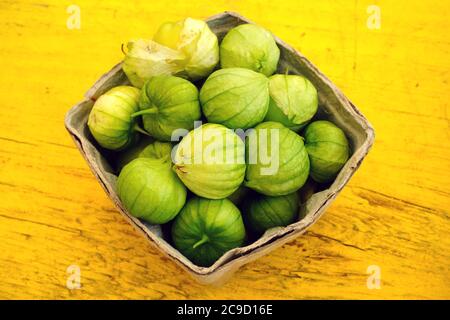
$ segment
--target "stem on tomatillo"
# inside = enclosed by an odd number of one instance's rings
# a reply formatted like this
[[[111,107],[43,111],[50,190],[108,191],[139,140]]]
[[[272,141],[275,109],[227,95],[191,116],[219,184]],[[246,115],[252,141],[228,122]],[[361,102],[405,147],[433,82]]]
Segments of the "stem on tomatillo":
[[[194,249],[203,244],[207,242],[209,242],[209,237],[205,234],[203,234],[202,238],[197,242],[193,245],[193,249]]]
[[[133,118],[140,115],[150,114],[154,114],[158,113],[158,109],[155,107],[151,107],[153,108],[150,108],[136,112],[132,114],[131,115],[132,119]]]
[[[150,137],[151,136],[148,132],[143,129],[136,123],[133,128],[136,131],[140,133]]]

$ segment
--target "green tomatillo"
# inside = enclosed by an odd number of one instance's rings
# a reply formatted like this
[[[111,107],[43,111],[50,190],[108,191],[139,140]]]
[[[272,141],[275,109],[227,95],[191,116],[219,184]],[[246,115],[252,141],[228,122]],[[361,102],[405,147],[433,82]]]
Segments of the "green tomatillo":
[[[252,24],[242,24],[230,30],[225,36],[220,45],[220,62],[222,68],[238,67],[250,69],[268,76],[272,75],[276,70],[280,55],[280,51],[271,33],[259,26]]]
[[[175,153],[173,168],[179,177],[188,188],[194,193],[199,196],[211,199],[219,199],[227,197],[237,190],[244,178],[246,168],[245,159],[245,147],[244,143],[238,135],[231,130],[219,124],[215,124],[207,123],[189,132],[177,146]]]
[[[180,213],[175,220],[172,229],[172,237],[175,247],[184,255],[194,263],[200,266],[207,267],[211,265],[226,252],[232,249],[243,245],[246,234],[241,214],[237,207],[228,199],[213,200],[195,197],[188,201]]]
[[[270,196],[276,196],[285,195],[296,191],[303,186],[307,179],[310,165],[307,153],[303,142],[303,138],[291,130],[276,122],[263,122],[257,126],[247,135],[246,142],[247,170],[244,185],[260,193]]]
[[[348,161],[350,151],[349,144],[344,132],[334,124],[328,121],[322,120],[313,122],[306,127],[304,135],[305,137],[305,144],[311,163],[311,170],[310,174],[311,178],[320,183],[324,183],[333,180],[344,165]]]
[[[248,200],[244,206],[244,221],[247,226],[260,235],[270,228],[286,226],[294,222],[299,214],[299,197],[296,191],[290,194],[281,196],[276,196],[274,197],[257,194]]]
[[[292,130],[297,131],[301,129],[316,113],[318,108],[318,97],[317,90],[309,80],[302,76],[296,75],[285,75],[277,74],[269,77],[269,85],[270,99],[269,108],[264,121],[274,121],[279,122]]]
[[[200,100],[203,112],[209,122],[222,124],[229,128],[236,129],[245,129],[250,128],[263,121],[268,109],[269,101],[269,95],[268,78],[261,74],[244,68],[229,68],[219,70],[210,75],[204,84],[200,91]]]
[[[171,164],[170,157],[165,157],[158,159],[141,157],[133,160],[122,169],[117,180],[117,192],[122,203],[131,215],[145,220],[152,224],[163,224],[173,219],[182,208],[186,200],[186,188],[171,169]]]
[[[143,132],[138,126],[135,120],[130,116],[139,110],[138,103],[140,91],[136,88],[129,86],[119,86],[111,89],[99,97],[94,104],[92,109],[89,115],[87,124],[91,133],[100,146],[107,149],[119,151],[126,148],[137,140],[137,131]]]

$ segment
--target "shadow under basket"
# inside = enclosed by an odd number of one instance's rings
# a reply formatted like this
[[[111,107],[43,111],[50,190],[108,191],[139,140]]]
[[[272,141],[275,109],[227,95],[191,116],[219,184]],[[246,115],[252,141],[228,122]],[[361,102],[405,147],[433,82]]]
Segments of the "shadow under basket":
[[[334,181],[322,190],[313,194],[299,209],[302,219],[286,227],[271,229],[254,242],[248,245],[228,251],[210,267],[200,267],[192,263],[170,244],[170,240],[160,226],[148,224],[130,215],[121,203],[116,191],[116,183],[117,177],[108,159],[108,153],[101,149],[93,139],[87,127],[87,119],[95,100],[101,95],[115,86],[130,84],[119,63],[99,79],[85,95],[85,99],[70,109],[65,118],[65,125],[83,156],[86,160],[95,176],[111,199],[128,221],[140,231],[153,244],[200,282],[208,284],[220,284],[230,276],[241,266],[262,256],[300,235],[319,219],[325,210],[353,175],[367,154],[374,140],[374,130],[362,114],[344,95],[338,88],[301,54],[279,39],[275,37],[277,44],[281,52],[277,73],[284,73],[288,69],[290,74],[300,74],[306,76],[317,88],[319,95],[319,110],[317,118],[330,120],[344,131],[350,143],[352,152],[351,156]],[[220,41],[228,30],[240,24],[252,22],[236,13],[226,12],[207,19],[207,23],[211,29],[218,37]]]

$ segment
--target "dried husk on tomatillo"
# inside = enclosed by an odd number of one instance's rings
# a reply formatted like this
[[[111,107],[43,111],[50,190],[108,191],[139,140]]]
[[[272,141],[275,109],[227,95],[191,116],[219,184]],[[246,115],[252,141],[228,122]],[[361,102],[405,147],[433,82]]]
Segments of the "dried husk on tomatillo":
[[[276,196],[285,195],[296,191],[303,186],[307,179],[309,172],[309,162],[308,155],[304,146],[303,138],[291,130],[276,122],[264,122],[255,127],[247,136],[246,140],[247,170],[244,185],[260,193],[270,196]]]
[[[200,100],[203,112],[209,122],[221,124],[229,128],[238,129],[245,129],[250,128],[263,121],[268,109],[269,101],[269,97],[268,78],[261,74],[244,68],[229,68],[219,70],[210,75],[204,84],[200,91]]]
[[[275,72],[280,56],[280,52],[271,33],[259,26],[252,24],[242,24],[230,30],[225,36],[220,45],[220,62],[222,68],[229,68],[236,67],[247,68],[265,75],[269,76]]]
[[[175,220],[172,229],[172,238],[175,246],[180,252],[197,265],[206,267],[211,265],[227,251],[240,246],[244,243],[245,235],[245,230],[241,214],[237,207],[229,199],[213,200],[196,197],[190,199]]]
[[[201,116],[200,105],[198,99],[198,89],[190,82],[182,78],[173,76],[156,76],[147,81],[142,90],[139,102],[139,107],[140,111],[132,115],[137,116],[142,115],[142,119],[144,128],[151,136],[163,141],[171,141],[172,134],[174,134],[176,130],[181,129],[190,130],[194,128],[194,121],[199,120]]]
[[[276,196],[274,197],[257,194],[250,198],[244,206],[245,208],[243,213],[245,225],[249,227],[252,230],[259,234],[263,233],[270,228],[286,226],[294,222],[299,214],[299,197],[296,191],[290,194],[281,196]]]
[[[182,74],[184,69],[184,64],[185,56],[180,52],[162,45],[152,40],[137,39],[139,40],[132,40],[128,42],[126,55],[123,62],[122,68],[133,86],[140,88],[152,77],[160,75],[167,75]]]
[[[125,166],[120,173],[117,182],[117,190],[120,200],[129,213],[138,218],[142,218],[152,224],[163,224],[173,219],[182,208],[186,200],[186,188],[171,169],[170,155],[162,159],[144,158],[144,157],[135,159]]]
[[[120,150],[124,149],[133,143],[137,138],[137,131],[139,129],[135,120],[131,116],[134,112],[138,111],[139,89],[129,86],[119,86],[109,90],[97,99],[89,115],[87,124],[91,133],[100,146],[107,149],[114,150]]]
[[[311,82],[303,76],[295,75],[284,75],[279,74],[269,77],[269,87],[270,99],[269,108],[264,121],[275,121],[281,123],[290,129],[296,131],[300,130],[307,122],[311,120],[316,113],[318,108],[318,97],[317,90]]]
[[[237,190],[244,178],[246,168],[245,161],[245,147],[244,143],[238,135],[231,130],[219,124],[215,124],[207,123],[189,132],[182,140],[177,147],[175,154],[174,164],[173,168],[179,177],[188,188],[194,193],[199,196],[211,199],[221,199],[227,197]]]
[[[311,178],[318,182],[323,183],[333,180],[347,161],[349,157],[350,150],[348,141],[343,131],[335,125],[328,121],[322,120],[313,122],[306,127],[304,135],[305,137],[305,144],[311,163],[311,170],[310,174]]]
[[[190,79],[195,80],[207,77],[212,71],[219,61],[219,49],[217,36],[213,33],[204,21],[190,18],[185,19],[177,22],[167,22],[160,26],[160,27],[154,36],[153,40],[165,46],[182,53],[185,58],[183,62],[183,71]]]

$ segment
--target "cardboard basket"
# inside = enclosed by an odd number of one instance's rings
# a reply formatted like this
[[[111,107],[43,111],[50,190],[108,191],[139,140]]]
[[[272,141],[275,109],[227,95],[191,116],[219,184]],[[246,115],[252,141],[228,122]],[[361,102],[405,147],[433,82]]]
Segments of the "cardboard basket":
[[[340,127],[345,133],[350,143],[352,152],[351,156],[332,184],[325,189],[312,195],[301,208],[302,219],[286,227],[271,229],[256,241],[244,247],[233,249],[227,252],[210,267],[200,267],[194,264],[185,257],[170,244],[170,239],[164,236],[160,226],[148,224],[130,215],[121,203],[116,192],[116,176],[107,158],[105,151],[98,148],[87,127],[87,119],[95,100],[101,95],[113,87],[130,83],[119,64],[114,67],[94,84],[85,95],[85,99],[70,109],[65,118],[65,125],[83,156],[86,160],[95,176],[111,199],[125,218],[145,236],[146,240],[152,243],[195,278],[202,283],[213,284],[220,284],[241,266],[273,250],[303,233],[322,216],[325,210],[353,175],[367,154],[374,140],[374,131],[369,123],[360,112],[331,81],[300,53],[279,39],[275,37],[281,52],[277,73],[283,73],[287,70],[292,74],[301,74],[305,76],[315,85],[319,94],[319,111],[316,118],[328,119]],[[207,19],[207,23],[211,29],[218,37],[220,41],[228,30],[240,24],[252,22],[236,13],[226,12]]]

